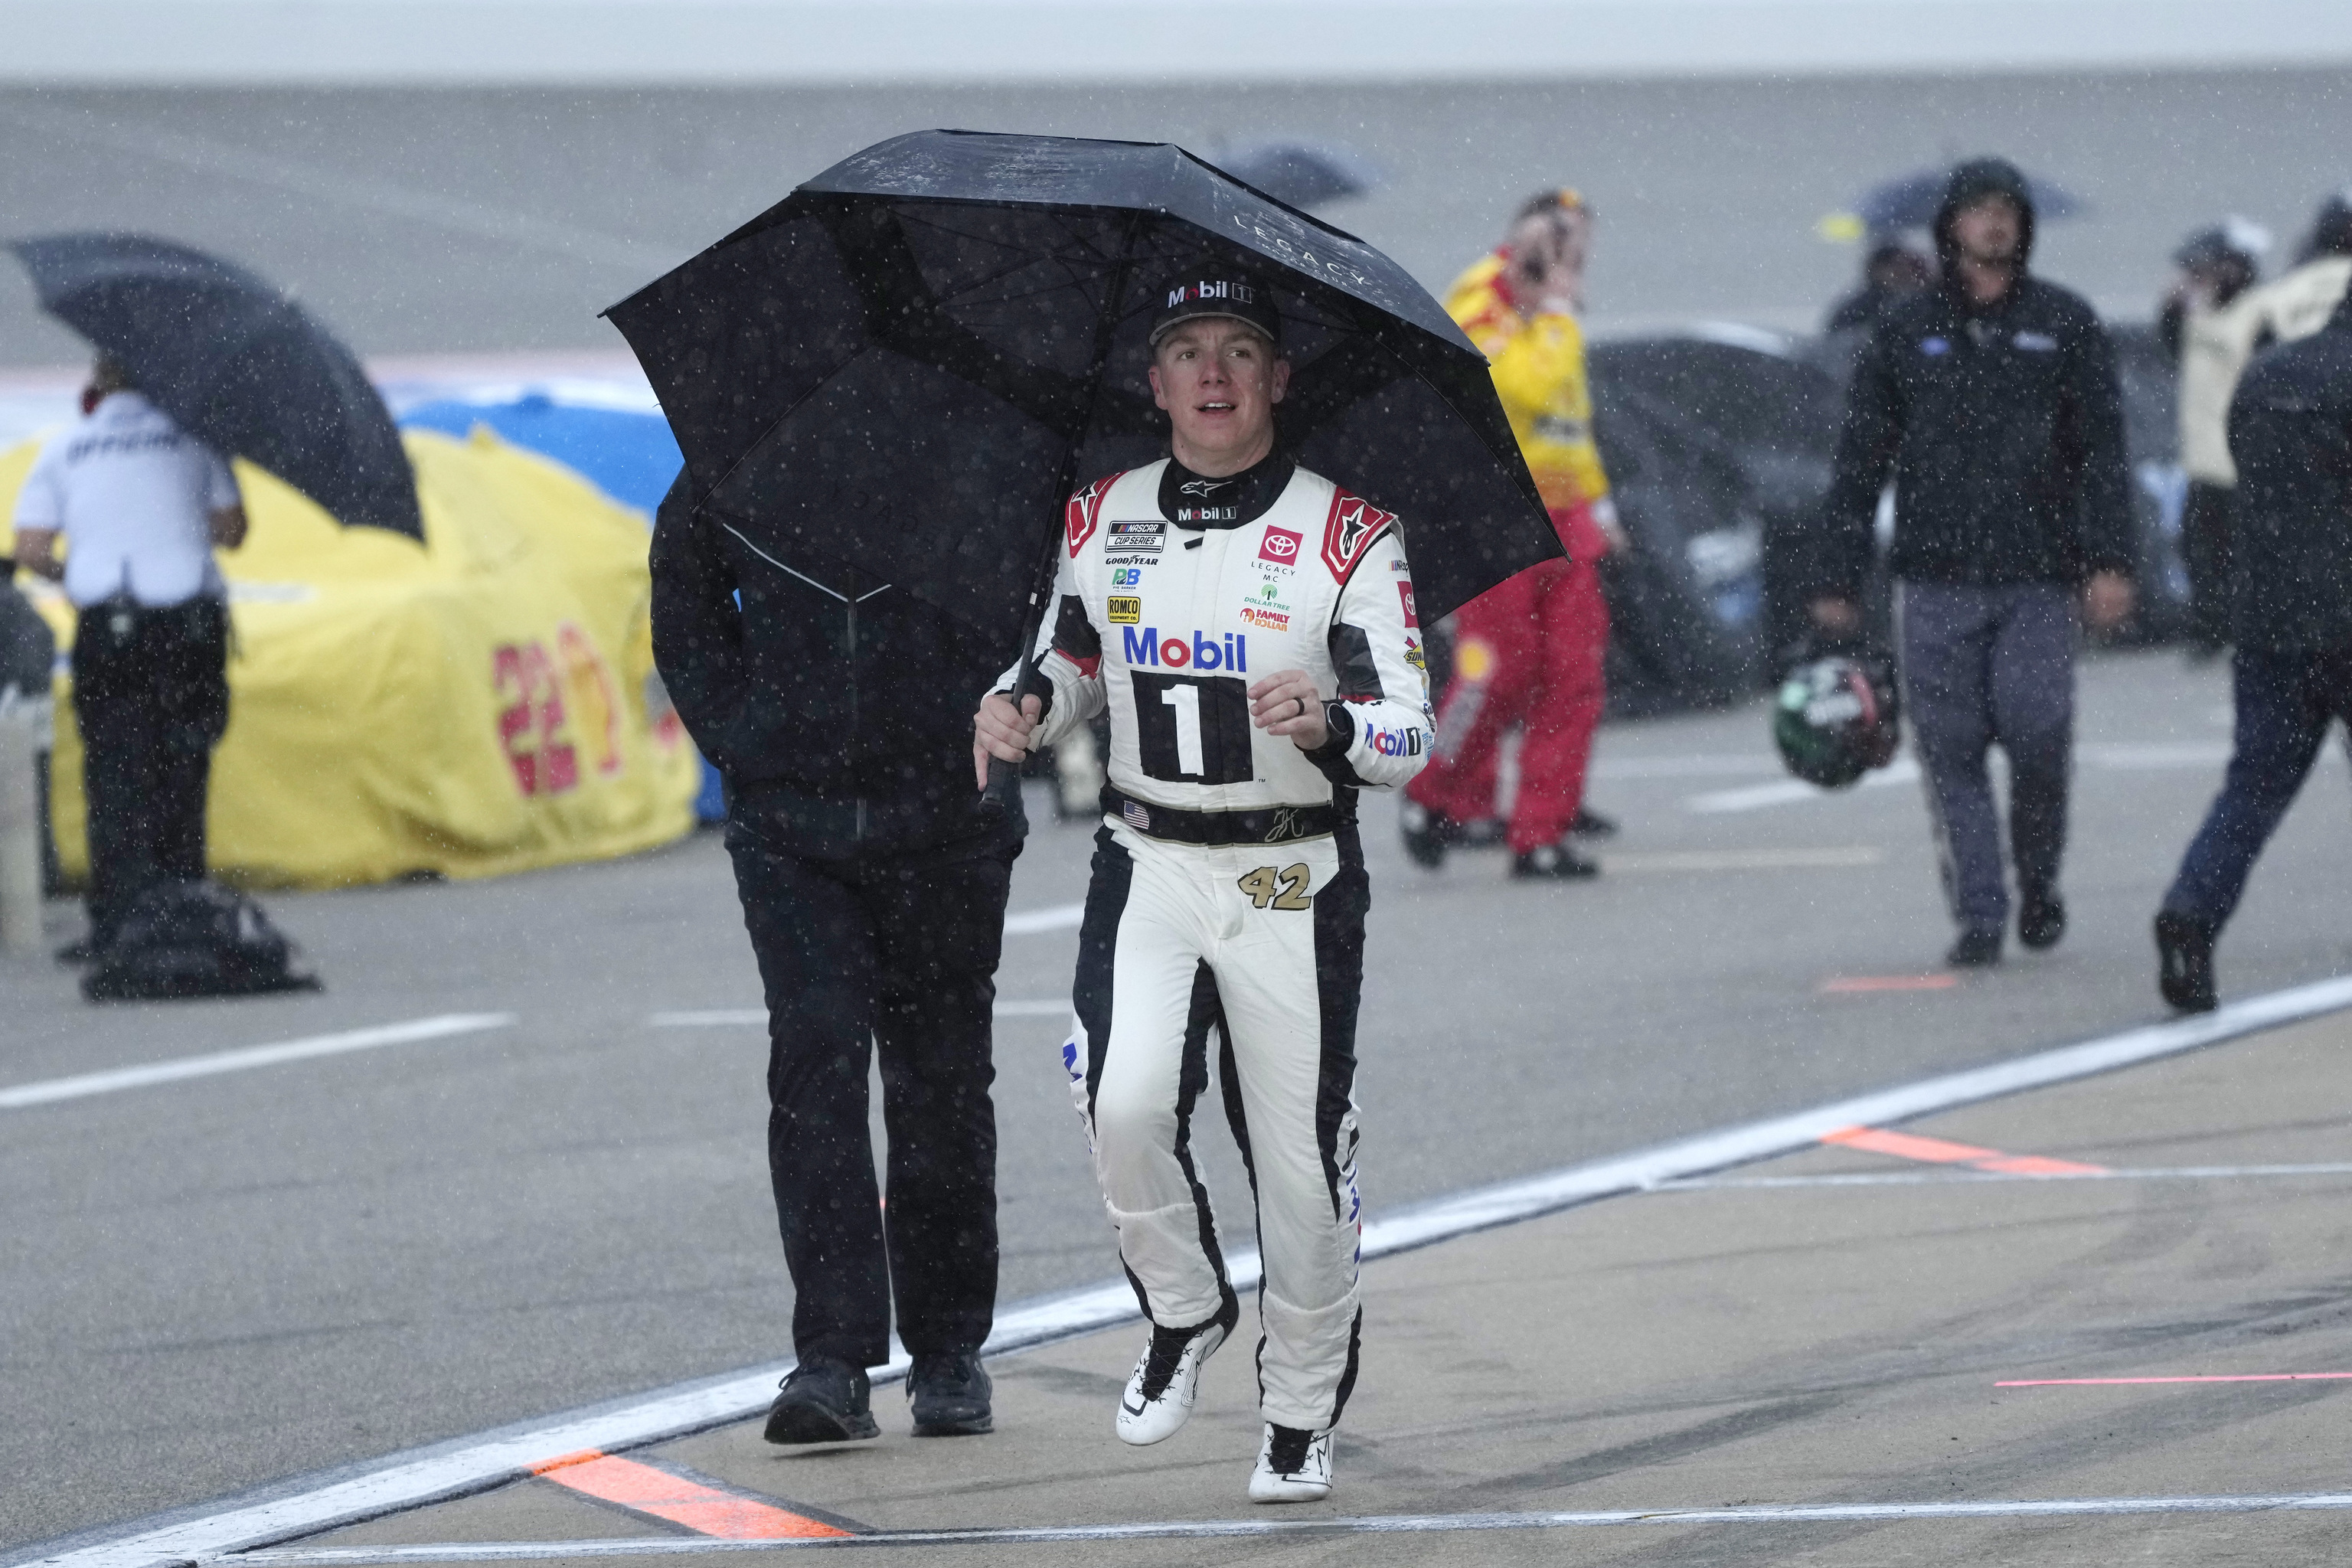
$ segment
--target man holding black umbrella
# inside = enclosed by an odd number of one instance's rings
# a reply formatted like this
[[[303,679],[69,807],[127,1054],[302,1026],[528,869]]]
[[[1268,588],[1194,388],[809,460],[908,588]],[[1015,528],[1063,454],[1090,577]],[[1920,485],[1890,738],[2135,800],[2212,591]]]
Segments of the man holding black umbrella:
[[[658,510],[651,552],[656,662],[684,723],[730,786],[726,837],[771,1018],[769,1160],[782,1238],[793,1287],[797,1364],[774,1402],[765,1432],[770,1443],[798,1444],[876,1437],[867,1368],[887,1362],[894,1297],[898,1335],[914,1360],[908,1386],[917,1436],[976,1435],[992,1430],[992,1386],[977,1353],[991,1330],[998,1266],[991,1020],[1003,911],[1024,820],[981,814],[966,770],[969,690],[991,679],[1001,647],[886,581],[842,566],[825,579],[782,565],[692,499],[683,476]],[[869,1048],[878,1047],[888,1137],[887,1210],[877,1186],[868,1127]]]
[[[155,883],[200,881],[205,873],[205,814],[212,749],[227,728],[226,585],[211,552],[241,544],[247,528],[241,496],[228,465],[133,388],[119,363],[101,356],[85,395],[86,415],[79,425],[45,444],[20,491],[14,521],[18,562],[34,574],[62,582],[79,617],[72,656],[75,712],[84,745],[90,865],[89,935],[58,955],[68,963],[94,959],[111,946],[132,900]]]
[[[1189,1125],[1214,1041],[1228,1115],[1253,1173],[1264,1261],[1258,1376],[1265,1429],[1249,1494],[1259,1502],[1317,1500],[1331,1489],[1330,1436],[1356,1376],[1359,1331],[1354,1041],[1369,889],[1353,812],[1359,789],[1401,785],[1422,768],[1433,739],[1412,586],[1395,518],[1304,468],[1276,447],[1274,413],[1290,381],[1272,297],[1255,278],[1223,270],[1171,280],[1150,330],[1152,393],[1171,423],[1171,458],[1095,482],[1069,500],[1055,601],[1027,682],[1045,689],[1014,707],[1009,672],[976,715],[974,757],[979,776],[1108,710],[1112,752],[1073,998],[1079,1028],[1064,1052],[1127,1268],[1153,1329],[1117,1412],[1118,1436],[1138,1446],[1170,1437],[1189,1417],[1202,1365],[1238,1323],[1239,1309],[1189,1148]]]

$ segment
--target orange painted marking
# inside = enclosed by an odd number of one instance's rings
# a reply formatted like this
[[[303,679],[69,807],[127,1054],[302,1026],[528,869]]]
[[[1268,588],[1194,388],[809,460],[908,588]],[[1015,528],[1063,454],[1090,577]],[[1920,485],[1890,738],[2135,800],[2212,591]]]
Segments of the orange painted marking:
[[[1964,1164],[1984,1171],[2002,1173],[2055,1175],[2100,1173],[2105,1167],[2048,1157],[2010,1155],[1999,1151],[1928,1137],[1864,1127],[1851,1127],[1822,1135],[1820,1142],[1926,1163]]]
[[[2352,1380],[2352,1372],[2260,1374],[2220,1374],[2004,1381],[1994,1384],[1996,1387],[2095,1386],[2298,1381],[2314,1380]]]
[[[774,1540],[850,1536],[851,1531],[789,1511],[774,1504],[721,1490],[641,1463],[589,1449],[560,1457],[533,1467],[533,1474],[592,1498],[685,1527],[702,1535],[729,1540]]]
[[[1837,977],[1823,982],[1819,988],[1821,994],[1831,994],[1937,991],[1957,988],[1958,977],[1948,972],[1929,974]]]

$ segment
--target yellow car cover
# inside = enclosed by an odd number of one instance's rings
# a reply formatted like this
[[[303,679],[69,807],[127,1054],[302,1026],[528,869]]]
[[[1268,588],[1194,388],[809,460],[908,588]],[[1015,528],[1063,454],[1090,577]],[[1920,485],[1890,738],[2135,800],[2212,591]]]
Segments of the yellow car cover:
[[[560,465],[505,445],[478,426],[467,441],[419,431],[404,436],[417,477],[425,544],[374,528],[343,528],[294,489],[247,463],[236,464],[251,526],[242,549],[219,554],[232,601],[231,722],[215,757],[207,826],[214,873],[246,886],[324,888],[432,874],[465,879],[631,853],[689,833],[699,763],[653,671],[646,521]],[[70,679],[59,670],[52,773],[52,824],[68,878],[88,869],[80,744],[71,721]],[[9,517],[37,444],[0,453],[0,521]],[[72,607],[49,584],[26,583],[65,647],[72,636]]]

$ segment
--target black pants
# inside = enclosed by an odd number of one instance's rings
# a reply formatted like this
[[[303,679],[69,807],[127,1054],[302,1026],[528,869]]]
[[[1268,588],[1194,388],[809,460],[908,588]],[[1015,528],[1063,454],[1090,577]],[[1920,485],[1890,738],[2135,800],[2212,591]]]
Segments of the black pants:
[[[85,750],[84,778],[90,866],[89,910],[93,944],[110,944],[132,900],[155,882],[200,880],[205,872],[205,813],[212,748],[225,732],[228,717],[226,610],[218,599],[200,598],[158,609],[119,599],[79,610],[72,659],[74,711]]]
[[[2222,789],[2187,852],[2161,906],[2168,912],[2187,915],[2218,932],[2234,912],[2254,865],[2310,772],[2333,721],[2352,721],[2352,648],[2318,653],[2273,651],[2240,647],[2233,658],[2234,746]]]
[[[1989,748],[2000,744],[2011,764],[2009,845],[2020,891],[2029,896],[2055,892],[2066,833],[2072,752],[2075,619],[2072,592],[2055,584],[1977,585],[1904,583],[1899,600],[1903,674],[1916,746],[1923,763],[1945,888],[1956,921],[1965,927],[1997,931],[2005,925],[2010,907],[2002,861],[2000,827],[1988,768]]]
[[[2211,649],[2227,646],[2231,639],[2233,489],[2193,480],[2189,485],[2182,515],[2180,546],[2190,593],[2190,634],[2196,642]]]
[[[782,851],[732,823],[726,837],[764,988],[771,1029],[769,1156],[782,1244],[795,1291],[795,1352],[870,1367],[886,1362],[894,1288],[899,1336],[910,1352],[976,1351],[991,1330],[998,1268],[992,1043],[994,980],[1015,841],[994,837],[913,852],[872,851],[824,858]],[[887,1144],[887,1208],[877,1192],[868,1127],[869,1039],[878,1045]]]

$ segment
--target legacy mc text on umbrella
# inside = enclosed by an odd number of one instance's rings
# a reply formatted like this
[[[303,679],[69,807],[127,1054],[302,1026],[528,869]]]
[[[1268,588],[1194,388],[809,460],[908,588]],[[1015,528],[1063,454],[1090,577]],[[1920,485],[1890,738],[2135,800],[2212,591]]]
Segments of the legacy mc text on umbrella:
[[[1063,500],[1077,482],[1161,457],[1168,426],[1147,395],[1148,327],[1163,289],[1190,271],[1243,268],[1275,294],[1295,373],[1276,426],[1286,450],[1404,520],[1422,614],[1434,619],[1519,570],[1561,552],[1478,353],[1418,282],[1370,245],[1273,200],[1174,145],[938,131],[900,135],[844,160],[711,247],[607,310],[642,363],[677,437],[693,500],[758,557],[841,598],[887,583],[1003,641],[1006,664],[1027,644],[1049,586]]]

